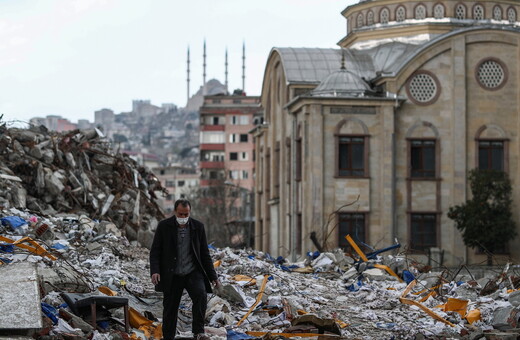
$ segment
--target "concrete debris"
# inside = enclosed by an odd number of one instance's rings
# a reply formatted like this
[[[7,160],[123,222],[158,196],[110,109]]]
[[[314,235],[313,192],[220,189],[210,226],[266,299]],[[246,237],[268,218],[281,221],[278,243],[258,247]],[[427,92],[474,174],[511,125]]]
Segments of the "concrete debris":
[[[437,339],[446,338],[469,339],[512,337],[519,336],[518,323],[520,315],[516,306],[518,299],[517,266],[508,266],[498,275],[488,275],[483,286],[473,279],[464,282],[443,272],[420,273],[408,259],[400,255],[380,255],[367,261],[356,258],[346,260],[335,251],[326,255],[312,254],[315,258],[292,263],[282,258],[273,258],[269,254],[251,250],[221,249],[210,247],[212,258],[220,263],[216,268],[222,283],[222,289],[208,296],[207,333],[216,339],[236,339],[298,338],[331,339],[418,338]],[[100,312],[96,330],[92,326],[88,315],[76,315],[62,298],[63,293],[82,293],[111,294],[128,299],[129,308],[136,311],[130,318],[131,333],[143,339],[160,338],[160,323],[162,312],[162,300],[149,281],[148,250],[135,241],[130,242],[112,222],[93,219],[85,215],[62,214],[43,216],[21,209],[0,210],[0,221],[6,221],[0,234],[2,239],[17,240],[29,237],[46,251],[50,251],[54,259],[19,247],[20,243],[0,243],[0,270],[15,268],[19,271],[29,265],[36,267],[40,281],[43,326],[35,315],[25,326],[34,330],[31,336],[37,339],[73,338],[77,339],[98,338],[126,338],[124,312],[120,307]],[[191,300],[185,295],[181,303],[179,327],[182,336],[190,337]],[[23,295],[3,285],[0,301],[9,301]],[[408,273],[414,273],[410,283],[401,282],[381,266],[393,266],[392,272],[404,281]],[[423,307],[419,308],[399,302],[402,294]],[[138,324],[132,316],[136,313],[143,316]],[[12,310],[7,310],[9,316],[18,315]],[[23,277],[32,277],[29,270]],[[410,263],[405,268],[401,263]]]
[[[155,201],[154,191],[164,191],[152,173],[145,168],[140,166],[126,154],[113,153],[111,146],[98,129],[86,130],[77,130],[61,133],[51,132],[41,126],[28,129],[8,128],[4,125],[0,125],[0,200],[0,208],[28,209],[42,216],[50,216],[61,213],[70,213],[76,216],[86,215],[93,219],[101,218],[111,222],[131,240],[136,240],[144,244],[149,240],[139,240],[138,228],[148,229],[147,220],[161,220],[164,216]]]

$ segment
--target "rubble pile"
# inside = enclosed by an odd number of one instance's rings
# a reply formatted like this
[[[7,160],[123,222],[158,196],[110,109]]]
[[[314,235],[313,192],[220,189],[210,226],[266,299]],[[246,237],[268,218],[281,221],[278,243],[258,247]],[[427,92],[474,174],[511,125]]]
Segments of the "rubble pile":
[[[520,280],[517,266],[505,266],[499,273],[476,279],[469,269],[461,267],[458,271],[431,272],[425,267],[399,254],[347,256],[340,250],[328,253],[310,253],[304,261],[292,263],[281,257],[272,258],[269,254],[251,250],[219,249],[209,246],[222,286],[208,295],[207,332],[214,339],[281,339],[285,338],[336,339],[442,339],[488,339],[515,338],[520,335],[517,324],[520,317]],[[41,278],[41,303],[46,325],[32,337],[43,339],[90,339],[139,338],[143,339],[160,338],[161,295],[155,292],[149,278],[148,249],[128,240],[113,223],[76,215],[45,217],[20,209],[0,210],[0,270],[25,263],[34,263]],[[123,309],[111,309],[112,320],[97,323],[96,330],[91,325],[88,316],[75,314],[64,298],[64,293],[93,293],[100,295],[109,293],[127,299],[130,310],[130,330],[125,330]],[[191,300],[185,294],[180,311],[181,336],[189,337]],[[18,247],[20,240],[33,240],[34,249]],[[2,301],[10,301],[10,296],[1,296]],[[41,231],[41,225],[48,225],[47,229]]]
[[[129,240],[138,240],[143,246],[151,242],[151,232],[159,220],[164,217],[156,203],[154,191],[163,190],[159,181],[145,168],[140,166],[126,154],[114,153],[100,131],[96,129],[88,130],[77,130],[61,133],[51,132],[42,126],[28,129],[8,128],[3,124],[0,128],[0,206],[5,209],[12,208],[27,209],[44,216],[55,216],[61,213],[88,216],[93,219],[102,219],[114,223],[119,229],[124,230]],[[145,230],[140,230],[139,226],[146,226]]]

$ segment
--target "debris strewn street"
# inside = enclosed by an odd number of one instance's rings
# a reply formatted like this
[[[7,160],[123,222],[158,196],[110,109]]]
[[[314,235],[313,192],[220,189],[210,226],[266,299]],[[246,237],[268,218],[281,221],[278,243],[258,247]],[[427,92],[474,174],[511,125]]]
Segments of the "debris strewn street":
[[[285,338],[301,338],[324,333],[330,338],[366,339],[375,338],[455,338],[475,339],[497,333],[517,335],[519,296],[517,266],[507,266],[497,275],[474,279],[469,270],[451,271],[421,273],[406,256],[381,254],[365,262],[356,257],[350,258],[341,251],[331,253],[310,253],[305,261],[294,263],[256,251],[212,248],[211,253],[223,286],[214,294],[208,295],[207,332],[217,338],[244,339],[248,337],[269,339],[281,332]],[[92,219],[86,216],[44,217],[22,210],[12,208],[2,210],[1,274],[15,267],[26,268],[28,263],[38,272],[44,327],[33,329],[37,337],[65,338],[70,337],[105,339],[120,335],[126,338],[124,308],[113,308],[106,311],[115,319],[98,320],[96,330],[91,325],[90,313],[76,315],[63,298],[68,293],[93,293],[97,296],[107,294],[128,299],[130,332],[132,337],[160,338],[161,296],[155,292],[149,278],[147,249],[127,240],[117,228],[106,222]],[[181,335],[189,336],[190,301],[186,296],[181,311]],[[3,291],[2,301],[19,301],[25,285],[19,285]],[[43,222],[51,228],[53,237],[38,235],[37,228]],[[23,248],[19,242],[24,237],[32,241],[35,246]],[[25,225],[13,226],[12,220],[25,221]],[[6,313],[15,313],[7,308]]]

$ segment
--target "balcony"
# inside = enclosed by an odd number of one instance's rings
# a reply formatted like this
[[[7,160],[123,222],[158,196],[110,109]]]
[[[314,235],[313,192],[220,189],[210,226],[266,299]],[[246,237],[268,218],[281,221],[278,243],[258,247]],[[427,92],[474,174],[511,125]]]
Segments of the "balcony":
[[[224,131],[225,129],[225,125],[201,125],[200,130],[203,131]]]
[[[200,179],[199,186],[200,184],[200,187],[216,186],[223,185],[223,180],[221,179]]]
[[[201,143],[200,146],[200,150],[209,150],[224,151],[225,149],[225,144],[221,143]]]
[[[222,161],[201,161],[200,164],[200,168],[203,169],[223,169],[224,167],[224,162]]]

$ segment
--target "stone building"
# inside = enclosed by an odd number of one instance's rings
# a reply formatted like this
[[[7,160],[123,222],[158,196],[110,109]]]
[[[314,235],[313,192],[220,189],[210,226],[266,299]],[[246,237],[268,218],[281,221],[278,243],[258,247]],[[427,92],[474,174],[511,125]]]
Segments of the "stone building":
[[[423,1],[373,0],[360,2],[346,8],[342,13],[347,23],[347,34],[339,41],[337,49],[298,48],[273,48],[267,62],[261,97],[266,122],[254,131],[257,154],[255,190],[255,247],[275,255],[298,257],[316,249],[310,237],[315,234],[317,243],[330,249],[349,246],[343,237],[348,233],[360,242],[380,248],[393,244],[396,238],[411,254],[430,254],[447,265],[483,262],[485,256],[474,249],[466,248],[458,231],[447,215],[448,207],[464,202],[470,194],[467,172],[475,167],[507,170],[512,181],[514,206],[520,201],[519,126],[520,102],[520,23],[517,18],[520,7],[520,1]],[[517,257],[520,253],[517,238],[504,247],[504,256]],[[514,209],[514,219],[520,227],[520,210]]]

